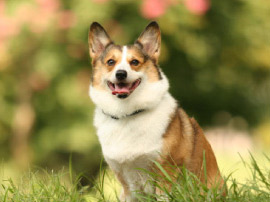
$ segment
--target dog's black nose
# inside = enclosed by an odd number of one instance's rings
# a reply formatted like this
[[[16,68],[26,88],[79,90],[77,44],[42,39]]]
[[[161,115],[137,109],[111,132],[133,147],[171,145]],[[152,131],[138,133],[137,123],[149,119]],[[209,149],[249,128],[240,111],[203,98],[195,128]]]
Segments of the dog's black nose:
[[[119,80],[123,80],[127,78],[127,72],[124,70],[118,70],[116,73],[116,78]]]

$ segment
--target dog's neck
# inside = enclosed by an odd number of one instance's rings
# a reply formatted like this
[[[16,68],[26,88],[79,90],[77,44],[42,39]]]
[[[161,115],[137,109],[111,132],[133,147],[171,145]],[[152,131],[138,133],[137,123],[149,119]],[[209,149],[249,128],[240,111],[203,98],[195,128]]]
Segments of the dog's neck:
[[[113,119],[117,120],[126,118],[131,116],[138,115],[140,113],[145,111],[145,109],[139,109],[141,110],[137,110],[130,114],[127,114],[121,117],[118,117],[114,115],[106,113],[104,110],[102,110],[103,114],[104,114],[112,118]]]

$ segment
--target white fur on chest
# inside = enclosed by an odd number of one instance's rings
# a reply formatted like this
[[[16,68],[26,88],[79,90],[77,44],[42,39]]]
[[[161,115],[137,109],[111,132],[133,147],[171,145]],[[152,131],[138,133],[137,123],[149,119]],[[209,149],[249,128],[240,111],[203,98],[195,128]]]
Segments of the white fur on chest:
[[[174,112],[176,105],[175,100],[167,93],[157,107],[145,111],[133,116],[131,116],[117,120],[113,119],[109,116],[104,114],[101,109],[97,108],[96,111],[94,123],[97,129],[97,133],[101,144],[103,153],[107,161],[114,161],[119,163],[130,162],[134,161],[134,160],[143,158],[152,160],[156,158],[161,151],[162,145],[162,137],[169,123],[171,114]]]
[[[114,171],[121,174],[125,179],[127,183],[132,190],[138,190],[145,184],[148,178],[145,173],[139,171],[138,168],[148,169],[152,164],[152,160],[157,160],[161,151],[163,144],[163,136],[171,120],[171,116],[176,108],[176,103],[169,93],[164,95],[164,96],[158,106],[152,109],[140,113],[136,115],[117,120],[113,119],[109,116],[104,114],[101,109],[97,108],[95,114],[95,118],[94,123],[97,128],[97,132],[104,156],[107,162]],[[145,186],[146,192],[150,192],[151,188],[149,186]]]

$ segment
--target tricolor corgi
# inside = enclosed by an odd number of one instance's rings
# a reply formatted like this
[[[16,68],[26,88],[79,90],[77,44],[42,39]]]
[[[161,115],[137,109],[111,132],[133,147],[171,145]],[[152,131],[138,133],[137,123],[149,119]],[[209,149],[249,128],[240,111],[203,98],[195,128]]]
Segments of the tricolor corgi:
[[[217,186],[221,187],[224,184],[218,168],[215,156],[210,145],[204,135],[202,130],[195,120],[187,115],[183,109],[178,106],[177,102],[168,91],[169,87],[168,80],[158,65],[158,59],[160,54],[161,38],[161,33],[157,22],[151,22],[145,29],[134,44],[121,46],[114,44],[102,26],[95,21],[90,27],[89,34],[89,49],[93,68],[89,94],[96,107],[94,119],[94,124],[97,130],[97,134],[101,145],[103,154],[106,161],[117,177],[123,187],[123,191],[120,198],[123,201],[131,202],[136,201],[135,191],[140,191],[144,193],[158,193],[154,186],[147,182],[150,178],[142,169],[152,171],[154,166],[154,161],[164,165],[170,162],[177,167],[185,166],[189,170],[199,177],[199,179],[209,187]],[[203,173],[203,162],[204,158],[206,162],[207,182]]]

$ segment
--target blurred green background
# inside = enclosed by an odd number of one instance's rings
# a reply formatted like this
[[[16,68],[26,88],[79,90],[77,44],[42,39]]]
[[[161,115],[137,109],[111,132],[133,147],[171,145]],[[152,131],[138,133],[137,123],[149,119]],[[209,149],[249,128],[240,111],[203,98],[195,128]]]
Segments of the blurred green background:
[[[101,23],[116,42],[120,44],[133,43],[147,24],[152,20],[157,20],[160,25],[162,33],[162,48],[160,65],[170,81],[172,94],[178,99],[181,106],[205,128],[231,128],[235,131],[243,131],[252,142],[256,140],[262,148],[270,148],[270,0],[228,0],[224,1],[192,0],[71,0],[0,0],[0,159],[7,175],[12,175],[12,172],[19,173],[32,165],[50,169],[67,168],[71,154],[73,167],[76,172],[84,172],[91,178],[97,174],[102,155],[92,123],[94,107],[88,96],[88,89],[91,73],[91,68],[87,42],[89,25],[94,21]],[[90,183],[85,178],[83,183]],[[240,139],[239,147],[243,146]],[[231,143],[228,139],[228,149]]]

